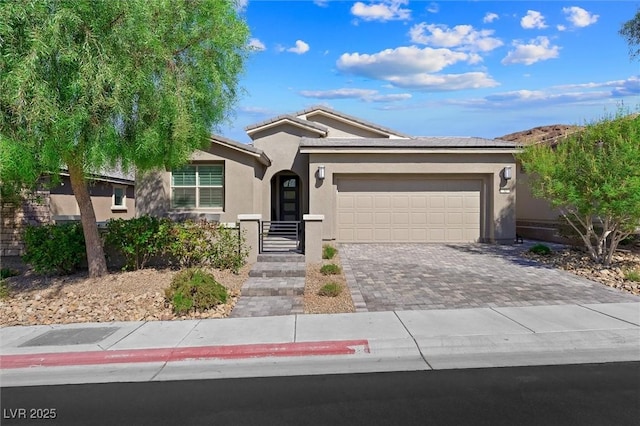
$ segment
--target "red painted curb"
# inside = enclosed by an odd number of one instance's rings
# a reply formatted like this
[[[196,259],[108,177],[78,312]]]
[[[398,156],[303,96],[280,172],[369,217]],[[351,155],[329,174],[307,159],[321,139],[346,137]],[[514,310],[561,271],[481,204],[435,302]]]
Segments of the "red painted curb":
[[[10,355],[0,355],[0,369],[12,369],[32,367],[51,367],[127,363],[160,362],[213,359],[242,359],[272,357],[286,357],[332,355],[348,355],[356,353],[358,348],[365,353],[370,353],[368,340],[346,340],[340,341],[301,342],[266,344],[255,344],[224,346],[213,346],[178,348],[164,348],[125,350],[72,352]]]

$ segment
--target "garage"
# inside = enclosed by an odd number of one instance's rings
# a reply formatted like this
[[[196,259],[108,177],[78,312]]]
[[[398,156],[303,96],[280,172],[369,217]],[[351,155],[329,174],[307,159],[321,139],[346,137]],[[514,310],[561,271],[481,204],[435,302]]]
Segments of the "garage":
[[[480,240],[481,207],[481,180],[465,179],[445,179],[419,176],[410,178],[387,175],[374,178],[362,178],[346,177],[337,179],[337,240],[343,242],[474,242]]]

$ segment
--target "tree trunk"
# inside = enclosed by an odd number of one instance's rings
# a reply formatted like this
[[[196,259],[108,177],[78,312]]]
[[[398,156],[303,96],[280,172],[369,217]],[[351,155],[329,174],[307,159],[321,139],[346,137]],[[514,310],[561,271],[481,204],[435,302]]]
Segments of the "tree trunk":
[[[75,164],[68,164],[68,167],[72,189],[80,210],[81,222],[85,239],[87,260],[90,277],[98,277],[106,275],[108,272],[102,242],[98,230],[94,209],[82,167]]]

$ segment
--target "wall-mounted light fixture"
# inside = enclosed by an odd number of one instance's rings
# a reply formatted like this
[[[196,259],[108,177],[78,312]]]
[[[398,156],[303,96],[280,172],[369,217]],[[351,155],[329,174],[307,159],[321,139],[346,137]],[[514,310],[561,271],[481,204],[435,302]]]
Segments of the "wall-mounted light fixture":
[[[325,179],[325,167],[324,165],[320,165],[319,164],[317,174],[318,172],[318,178],[322,180]]]
[[[510,180],[512,177],[512,167],[510,166],[505,166],[503,170],[503,176],[505,180]]]

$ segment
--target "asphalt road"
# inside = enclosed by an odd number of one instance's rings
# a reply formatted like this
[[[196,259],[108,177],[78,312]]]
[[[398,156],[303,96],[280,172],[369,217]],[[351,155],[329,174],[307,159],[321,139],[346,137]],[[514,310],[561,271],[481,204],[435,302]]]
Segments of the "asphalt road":
[[[640,362],[601,364],[387,373],[163,382],[97,384],[8,388],[1,388],[2,416],[0,424],[79,425],[367,425],[618,425],[640,425]],[[47,415],[55,419],[36,419]]]

